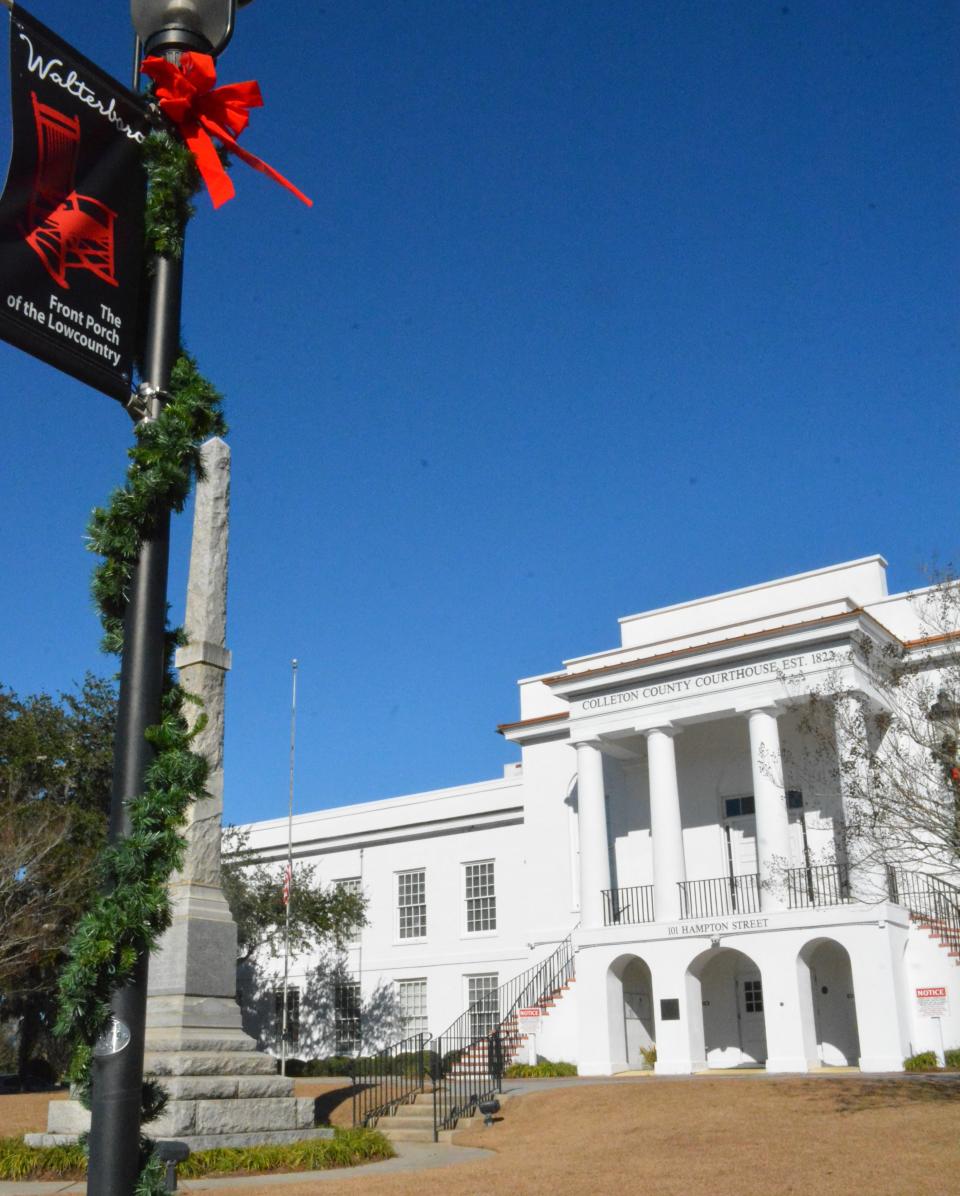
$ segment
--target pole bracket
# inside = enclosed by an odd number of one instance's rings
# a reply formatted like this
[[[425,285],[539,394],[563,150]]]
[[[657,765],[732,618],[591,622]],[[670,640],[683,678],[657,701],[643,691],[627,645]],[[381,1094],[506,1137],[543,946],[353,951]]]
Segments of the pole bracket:
[[[169,392],[143,381],[136,389],[131,391],[130,397],[125,404],[125,408],[135,423],[150,421],[157,418],[161,409],[172,397]]]

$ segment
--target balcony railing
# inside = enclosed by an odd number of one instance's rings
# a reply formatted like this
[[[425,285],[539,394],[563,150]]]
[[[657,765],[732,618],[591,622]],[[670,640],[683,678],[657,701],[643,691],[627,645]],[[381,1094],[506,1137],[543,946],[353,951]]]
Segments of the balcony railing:
[[[759,874],[746,874],[738,876],[679,882],[681,906],[681,919],[700,918],[726,914],[760,912]]]
[[[829,864],[789,869],[786,874],[788,905],[790,909],[840,905],[850,900],[849,883],[846,871],[840,864]]]
[[[653,885],[643,885],[603,891],[603,903],[604,925],[640,924],[654,922]]]

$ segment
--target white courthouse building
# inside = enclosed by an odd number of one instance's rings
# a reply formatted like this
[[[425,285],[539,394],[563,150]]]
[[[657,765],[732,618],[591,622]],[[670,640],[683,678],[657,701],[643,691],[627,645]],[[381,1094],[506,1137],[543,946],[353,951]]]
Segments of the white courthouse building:
[[[919,651],[924,630],[914,597],[887,594],[884,559],[875,556],[623,618],[617,645],[519,683],[519,717],[497,729],[520,753],[496,780],[303,814],[293,819],[294,858],[315,864],[322,881],[362,889],[369,923],[343,949],[336,996],[326,1005],[311,996],[315,958],[293,960],[290,978],[300,997],[298,1056],[365,1050],[415,1032],[439,1034],[471,1005],[473,1032],[493,1030],[519,990],[508,982],[545,960],[569,956],[574,982],[523,996],[528,1009],[541,997],[542,1015],[523,1024],[536,1034],[517,1049],[577,1063],[581,1074],[610,1074],[639,1067],[655,1043],[657,1071],[671,1075],[746,1065],[792,1074],[830,1066],[853,1066],[867,1072],[898,1071],[911,1053],[960,1046],[960,991],[955,918],[920,917],[914,881],[891,889],[885,868],[855,862],[845,848],[844,826],[851,814],[839,764],[845,750],[840,733],[814,736],[808,725],[811,695],[838,681],[870,722],[885,700],[857,645],[898,643]],[[250,826],[251,845],[262,859],[285,859],[288,823],[283,819]],[[960,894],[942,879],[931,883],[951,901]],[[268,1017],[259,1032],[269,1046],[273,1030]]]

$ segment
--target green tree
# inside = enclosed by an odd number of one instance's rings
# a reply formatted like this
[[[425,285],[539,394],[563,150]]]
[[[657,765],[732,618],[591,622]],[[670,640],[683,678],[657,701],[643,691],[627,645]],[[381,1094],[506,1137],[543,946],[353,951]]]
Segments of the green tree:
[[[9,689],[0,688],[0,1015],[19,1022],[18,1070],[23,1081],[32,1051],[42,1043],[45,1050],[55,1050],[45,1031],[53,1019],[57,974],[66,944],[96,885],[95,861],[105,837],[109,805],[116,698],[112,683],[88,675],[77,691],[55,700],[45,693],[22,698]]]
[[[264,863],[251,854],[248,835],[238,827],[226,826],[223,837],[222,887],[238,928],[238,963],[249,964],[264,958],[279,958],[283,953],[286,912],[283,896],[285,863]],[[340,947],[348,942],[357,928],[365,924],[365,898],[336,886],[325,887],[319,882],[313,865],[298,863],[294,865],[290,907],[289,948],[291,956],[307,954],[326,946]]]

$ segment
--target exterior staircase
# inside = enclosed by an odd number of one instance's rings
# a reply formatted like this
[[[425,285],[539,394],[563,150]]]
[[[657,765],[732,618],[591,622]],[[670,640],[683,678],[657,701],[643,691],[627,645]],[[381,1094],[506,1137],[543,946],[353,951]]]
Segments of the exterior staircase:
[[[503,1067],[506,1068],[518,1061],[518,1057],[529,1036],[520,1029],[519,1006],[510,1012],[500,1024],[499,1031],[502,1047]],[[575,982],[576,977],[572,975],[562,983],[548,991],[524,1008],[539,1008],[542,1017],[546,1017]],[[467,1050],[462,1064],[465,1070],[477,1064],[487,1053],[487,1039],[482,1039]],[[456,1071],[461,1064],[453,1064],[452,1071]]]
[[[391,1114],[375,1119],[370,1123],[392,1142],[451,1142],[455,1131],[459,1127],[457,1122],[451,1128],[439,1130],[435,1134],[434,1111],[434,1097],[432,1090],[417,1093],[412,1102],[396,1106]],[[473,1113],[467,1119],[472,1119]]]
[[[936,876],[890,868],[888,872],[888,886],[890,899],[908,910],[912,922],[925,931],[945,949],[956,965],[960,967],[960,888]]]
[[[536,1007],[547,1015],[574,980],[574,951],[571,932],[547,958],[471,1005],[444,1033],[436,1037],[423,1034],[399,1042],[370,1057],[357,1059],[351,1077],[354,1089],[353,1125],[374,1125],[396,1141],[445,1141],[462,1119],[474,1116],[478,1103],[502,1091],[503,1070],[513,1062],[526,1038],[519,1026],[519,1010]]]

